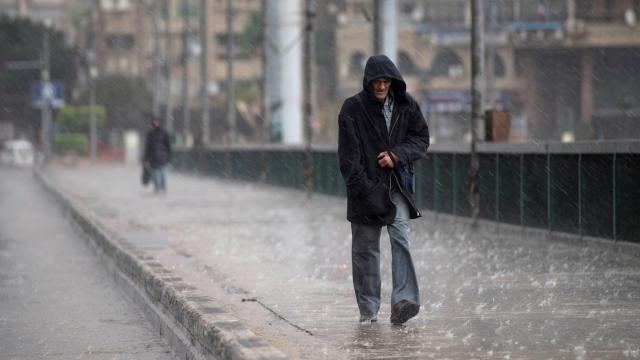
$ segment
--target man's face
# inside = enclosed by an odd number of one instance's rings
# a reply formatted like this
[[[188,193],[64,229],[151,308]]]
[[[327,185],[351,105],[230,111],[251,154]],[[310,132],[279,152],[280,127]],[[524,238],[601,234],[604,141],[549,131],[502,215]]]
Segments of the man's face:
[[[387,96],[391,85],[391,79],[382,77],[374,80],[371,83],[372,90],[375,97],[378,101],[383,102]]]

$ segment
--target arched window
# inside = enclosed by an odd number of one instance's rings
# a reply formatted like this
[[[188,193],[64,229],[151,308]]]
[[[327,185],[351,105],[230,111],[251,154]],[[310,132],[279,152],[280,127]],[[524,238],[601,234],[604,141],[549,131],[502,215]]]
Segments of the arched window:
[[[399,51],[398,56],[398,66],[400,71],[402,75],[414,75],[417,73],[417,69],[411,57],[404,51]]]
[[[349,75],[356,77],[362,77],[364,73],[365,55],[361,52],[355,52],[350,56],[349,61]]]
[[[464,65],[461,58],[452,50],[444,48],[440,50],[433,61],[429,73],[432,77],[440,77],[459,78],[464,76]]]

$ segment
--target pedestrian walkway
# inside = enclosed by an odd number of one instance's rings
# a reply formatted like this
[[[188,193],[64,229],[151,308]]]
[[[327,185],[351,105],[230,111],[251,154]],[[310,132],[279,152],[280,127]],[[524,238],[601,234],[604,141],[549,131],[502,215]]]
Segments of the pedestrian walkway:
[[[350,247],[350,227],[345,219],[345,199],[316,195],[309,199],[303,192],[248,183],[174,174],[168,177],[168,194],[157,196],[139,184],[139,169],[113,166],[98,166],[81,168],[50,168],[46,174],[61,190],[86,206],[101,223],[152,255],[165,267],[206,294],[224,303],[218,304],[246,324],[251,330],[294,359],[548,359],[607,359],[640,358],[640,262],[637,257],[596,247],[575,245],[521,238],[491,238],[464,232],[454,235],[439,231],[436,225],[423,218],[412,222],[413,254],[421,288],[422,309],[418,317],[401,326],[389,325],[390,263],[388,237],[384,234],[382,242],[383,301],[379,323],[360,325],[351,282]]]

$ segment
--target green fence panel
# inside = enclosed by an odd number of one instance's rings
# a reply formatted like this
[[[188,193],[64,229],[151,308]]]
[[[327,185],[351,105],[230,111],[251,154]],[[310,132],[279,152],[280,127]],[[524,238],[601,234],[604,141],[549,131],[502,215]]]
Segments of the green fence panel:
[[[226,173],[226,168],[227,166],[225,156],[226,156],[225,152],[217,151],[196,152],[202,158],[201,162],[202,164],[200,173],[206,175],[220,177],[224,177]]]
[[[581,155],[581,169],[580,171],[582,183],[580,195],[581,201],[581,229],[583,234],[593,236],[613,239],[614,237],[613,201],[614,203],[613,184],[614,175],[613,170],[614,163],[612,154]]]
[[[415,189],[414,198],[416,205],[420,208],[427,209],[431,209],[432,203],[429,201],[428,194],[431,193],[433,187],[428,181],[429,179],[433,180],[433,172],[428,170],[433,168],[431,162],[424,160],[415,163],[415,169],[414,167],[415,175]]]
[[[434,169],[435,159],[433,154],[428,154],[426,158],[416,163],[416,193],[415,197],[418,205],[417,206],[428,209],[435,210],[434,197],[435,172]]]
[[[315,190],[318,192],[329,195],[337,196],[341,196],[343,193],[340,188],[342,185],[340,181],[341,179],[341,174],[339,170],[338,160],[335,153],[323,152],[317,152],[313,154],[314,180]]]
[[[523,176],[523,212],[523,221],[525,226],[540,228],[548,228],[547,201],[547,155],[530,155],[524,157]]]
[[[304,153],[301,151],[271,151],[267,157],[267,183],[274,185],[299,189],[304,189]]]
[[[550,210],[550,226],[551,230],[557,230],[565,232],[580,233],[579,222],[579,155],[552,155],[550,158],[550,194],[551,203]]]
[[[172,165],[174,169],[179,171],[186,172],[187,172],[186,160],[187,162],[189,158],[189,157],[187,153],[182,151],[176,151],[173,155],[172,161]]]
[[[498,178],[497,177],[497,155],[492,153],[490,154],[479,154],[479,165],[480,169],[479,174],[480,211],[480,217],[489,220],[497,220],[496,201],[496,186]]]
[[[439,153],[434,158],[435,162],[434,197],[435,211],[444,212],[444,213],[453,214],[453,167],[452,163],[454,154],[445,154]]]
[[[283,182],[281,179],[283,175],[279,164],[284,160],[280,152],[269,152],[266,158],[267,167],[266,174],[266,183],[271,185],[282,186]]]
[[[458,216],[471,216],[471,209],[469,195],[469,184],[468,177],[470,166],[470,156],[466,154],[454,154],[453,169],[454,180],[453,187],[453,213]]]
[[[329,175],[329,171],[326,156],[328,154],[319,153],[315,152],[313,155],[313,165],[314,187],[314,191],[318,193],[331,195],[331,180],[327,178]]]
[[[178,166],[180,170],[189,173],[196,173],[198,170],[196,166],[196,158],[192,152],[182,151],[177,151],[173,156],[173,164]]]
[[[636,243],[640,243],[640,154],[617,154],[615,161],[616,166],[615,191],[615,238]]]
[[[263,169],[261,159],[262,161],[262,152],[259,150],[239,150],[230,152],[230,159],[232,166],[231,176],[236,179],[248,181],[260,181],[261,175]]]
[[[498,220],[507,223],[517,225],[522,225],[521,206],[521,183],[522,179],[521,168],[521,155],[517,154],[500,154],[498,157],[498,179],[499,183],[498,204]]]
[[[193,154],[193,158],[192,165],[195,173],[209,175],[209,172],[207,172],[208,166],[208,156],[209,154],[204,151],[195,151]]]

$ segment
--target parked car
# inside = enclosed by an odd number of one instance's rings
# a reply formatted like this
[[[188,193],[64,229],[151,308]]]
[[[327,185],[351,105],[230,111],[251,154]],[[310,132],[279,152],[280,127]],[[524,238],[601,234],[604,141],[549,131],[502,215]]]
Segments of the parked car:
[[[19,167],[30,167],[34,165],[35,159],[35,151],[33,146],[28,140],[11,140],[5,142],[0,153],[0,162],[4,165]]]

